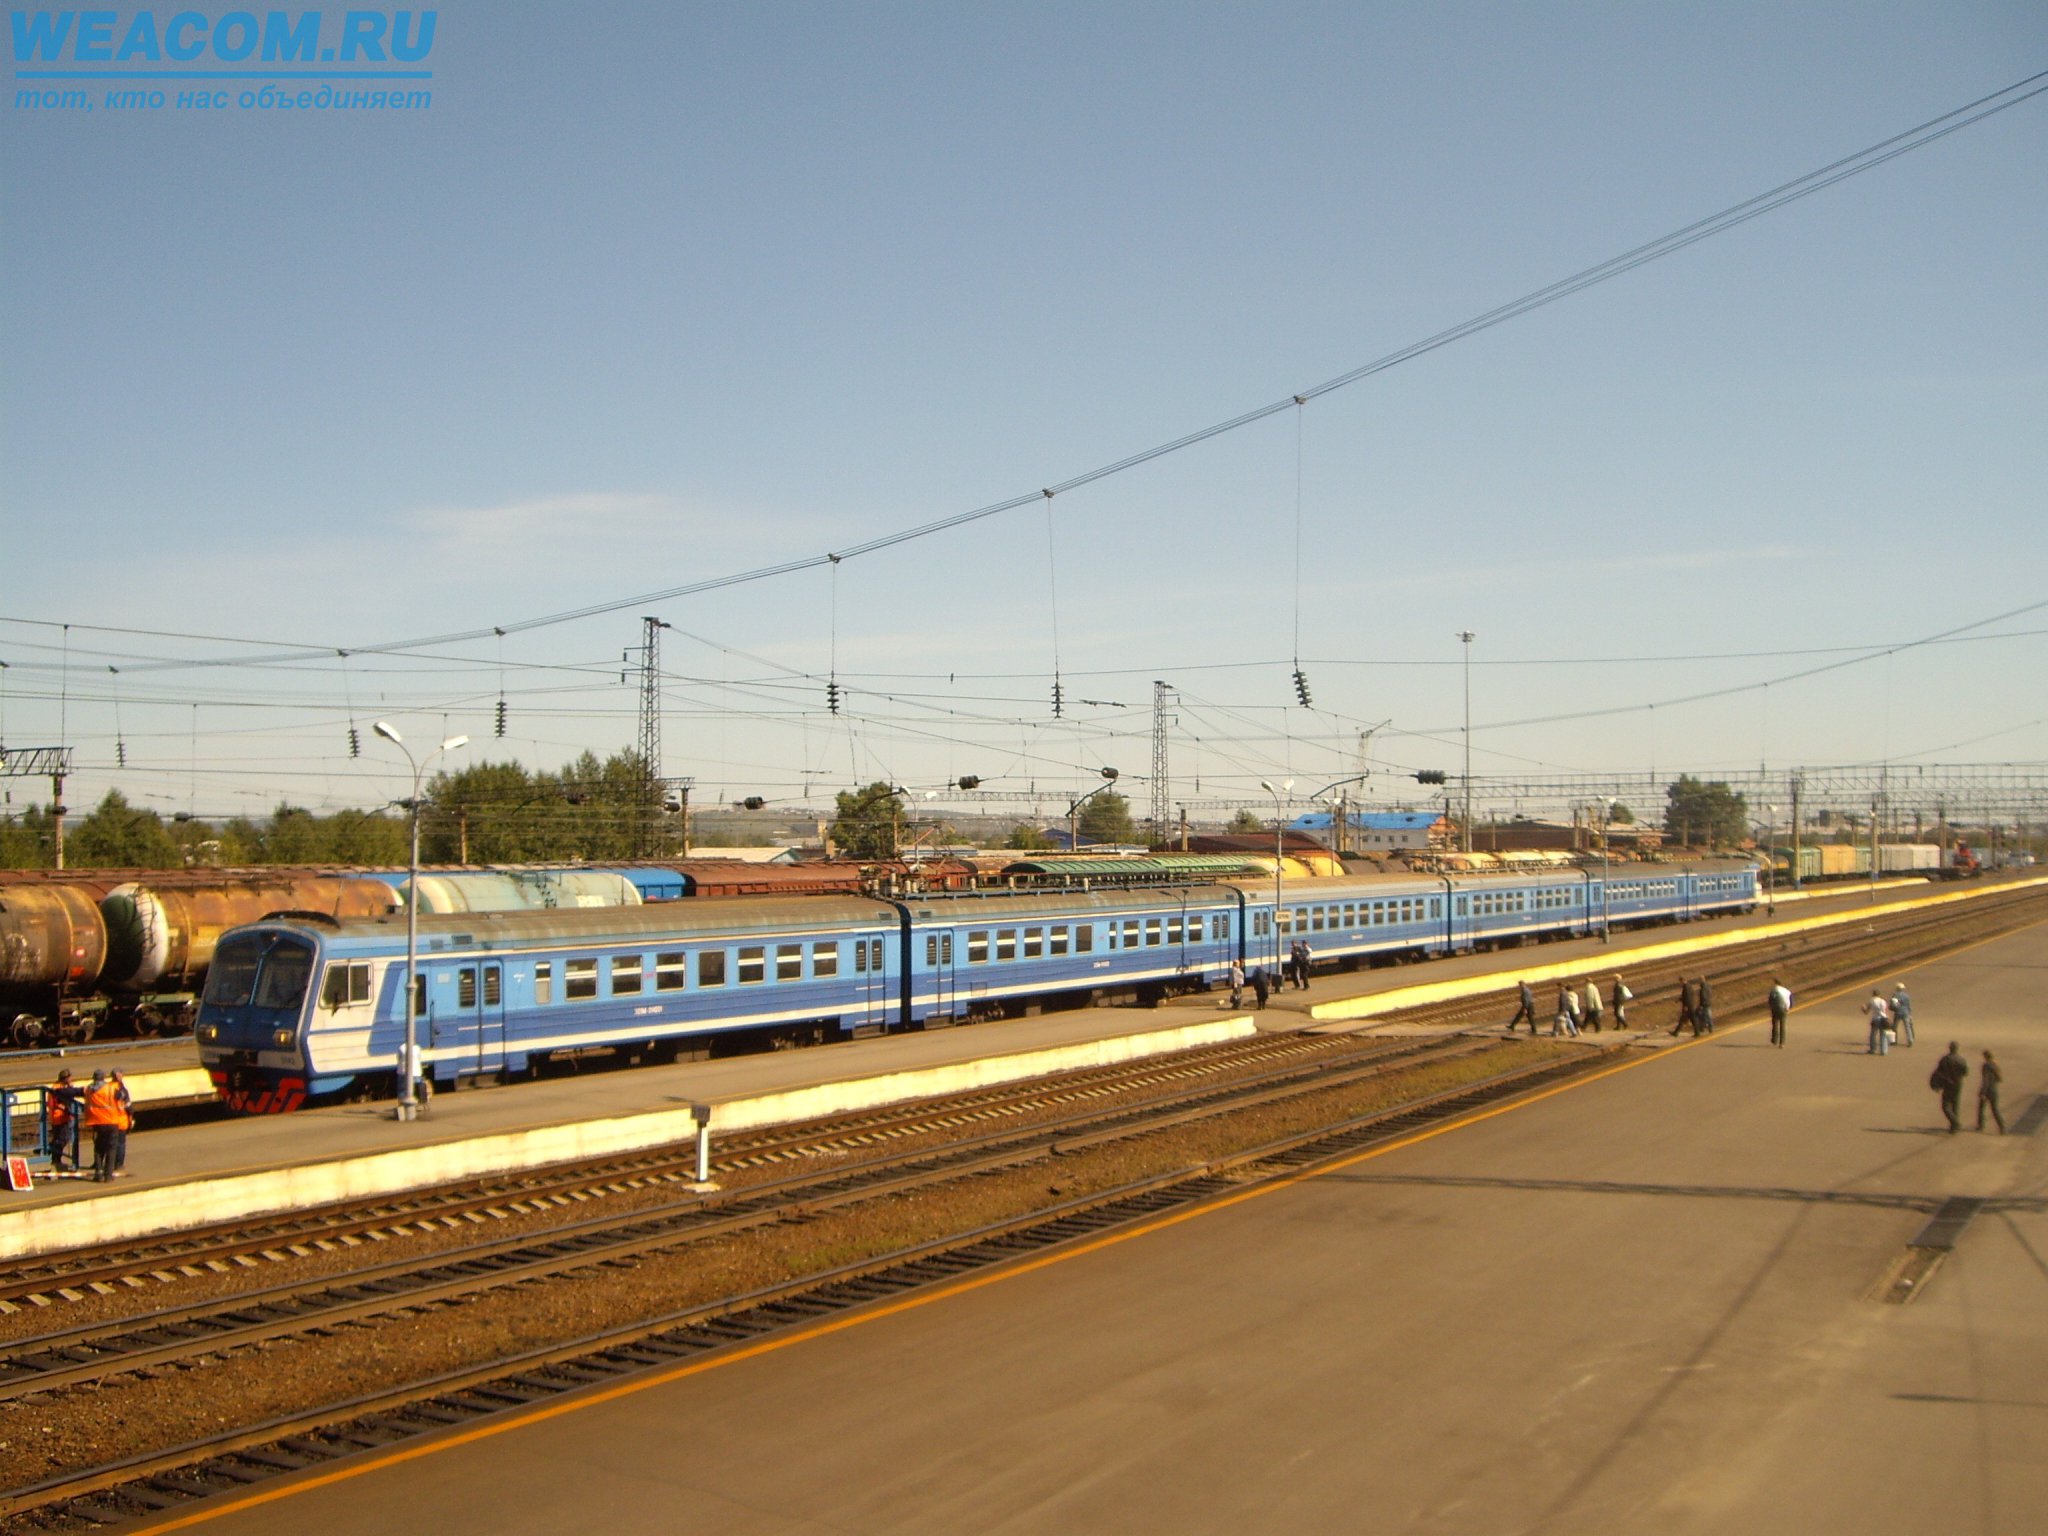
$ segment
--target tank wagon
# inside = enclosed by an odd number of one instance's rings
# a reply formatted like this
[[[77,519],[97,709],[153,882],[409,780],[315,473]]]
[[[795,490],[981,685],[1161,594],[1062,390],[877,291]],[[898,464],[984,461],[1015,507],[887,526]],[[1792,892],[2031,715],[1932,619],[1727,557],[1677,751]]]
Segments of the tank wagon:
[[[197,988],[222,933],[272,913],[297,910],[344,917],[369,916],[392,909],[391,889],[375,881],[323,876],[118,883],[95,896],[96,885],[25,882],[0,886],[0,1017],[10,1044],[84,1043],[114,1020],[144,1035],[188,1030],[198,1002]]]
[[[555,1059],[608,1051],[656,1060],[761,1042],[797,1043],[1001,1017],[1106,998],[1149,1000],[1219,984],[1233,962],[1271,966],[1300,939],[1322,967],[1385,963],[1748,910],[1758,897],[1753,863],[1708,862],[1519,874],[1354,876],[1281,884],[1259,881],[1171,887],[861,896],[751,897],[606,908],[421,915],[414,999],[423,1072],[438,1085],[520,1076]],[[406,923],[399,916],[351,920],[287,914],[224,935],[197,1015],[196,1050],[224,1103],[243,1112],[278,1112],[327,1098],[392,1092],[405,1026]]]

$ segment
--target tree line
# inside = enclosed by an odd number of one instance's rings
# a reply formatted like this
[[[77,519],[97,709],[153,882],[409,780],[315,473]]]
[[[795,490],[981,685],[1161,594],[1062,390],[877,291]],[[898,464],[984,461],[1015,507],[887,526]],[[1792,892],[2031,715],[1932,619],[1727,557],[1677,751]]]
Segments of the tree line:
[[[436,774],[423,790],[419,817],[422,863],[566,863],[680,855],[684,833],[676,808],[650,803],[639,754],[627,750],[601,760],[589,751],[559,770],[530,770],[516,762],[482,763]],[[322,814],[283,801],[266,817],[235,816],[219,822],[170,816],[131,803],[117,788],[66,828],[66,864],[75,867],[177,868],[194,866],[331,865],[402,867],[408,862],[409,807],[400,802],[375,810],[344,810]],[[954,845],[960,837],[947,822],[921,814],[898,787],[878,781],[838,794],[829,836],[838,852],[850,858],[893,858],[913,849]],[[1739,846],[1751,836],[1746,800],[1724,783],[1683,775],[1668,788],[1663,830],[1674,842],[1695,846]],[[47,805],[0,816],[0,868],[48,868],[54,863],[54,825]],[[1139,839],[1127,798],[1112,789],[1090,796],[1075,816],[1075,830],[1086,843],[1129,845]],[[1051,848],[1055,841],[1032,823],[1018,823],[1005,844],[1017,852]],[[1234,831],[1259,830],[1263,824],[1247,810],[1231,825]]]

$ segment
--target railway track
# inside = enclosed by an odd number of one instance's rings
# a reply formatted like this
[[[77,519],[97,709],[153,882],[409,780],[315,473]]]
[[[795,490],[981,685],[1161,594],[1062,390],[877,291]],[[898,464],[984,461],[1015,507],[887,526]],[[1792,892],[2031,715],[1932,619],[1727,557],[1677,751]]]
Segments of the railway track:
[[[659,1192],[693,1174],[685,1156],[657,1154],[433,1193],[415,1205],[385,1200],[326,1213],[327,1228],[242,1234],[237,1251],[226,1234],[193,1234],[178,1267],[231,1262],[223,1254],[312,1252],[405,1226],[469,1225],[493,1211],[578,1209],[579,1221],[245,1296],[66,1329],[3,1346],[0,1397],[12,1414],[126,1375],[188,1371],[286,1338],[328,1335],[590,1271],[632,1265],[685,1246],[815,1219],[823,1213],[946,1185],[1252,1108],[1299,1101],[1415,1067],[1493,1049],[1488,1036],[1454,1034],[1443,1040],[1298,1036],[1237,1043],[1165,1062],[1098,1071],[726,1140],[716,1167],[759,1182],[721,1193]],[[1625,1034],[1473,1084],[982,1226],[908,1245],[838,1268],[415,1382],[66,1474],[0,1498],[0,1532],[94,1529],[356,1452],[507,1411],[634,1370],[660,1370],[711,1351],[1147,1217],[1438,1122],[1609,1059],[1641,1037]],[[1769,946],[1711,960],[1724,1020],[1741,1017],[1775,974],[1804,994],[1859,980],[2042,918],[2048,898],[2036,898],[1894,920],[1834,943]],[[1504,1021],[1511,977],[1497,993],[1402,1014],[1403,1021],[1457,1031]],[[1681,965],[1627,967],[1642,1025],[1658,1023],[1683,974],[1703,969],[1697,957]],[[167,1262],[154,1245],[73,1265],[66,1288],[83,1293]],[[660,1195],[652,1208],[588,1217],[590,1194],[627,1190]],[[8,1288],[51,1280],[17,1273],[0,1280]],[[805,1172],[760,1178],[793,1165]]]
[[[0,1274],[0,1308],[58,1304],[136,1281],[169,1281],[252,1261],[277,1262],[433,1228],[579,1206],[593,1199],[694,1182],[694,1152],[673,1146],[635,1154],[328,1205],[254,1222],[244,1220],[191,1228],[143,1241],[120,1241],[19,1261]],[[729,1179],[787,1163],[848,1156],[893,1141],[958,1136],[979,1126],[1056,1113],[1067,1106],[1157,1091],[1171,1099],[1187,1084],[1283,1081],[1331,1060],[1396,1054],[1413,1047],[1407,1042],[1365,1042],[1310,1036],[1270,1036],[1228,1043],[1154,1061],[1091,1069],[781,1127],[734,1133],[719,1140],[711,1167],[714,1178]]]

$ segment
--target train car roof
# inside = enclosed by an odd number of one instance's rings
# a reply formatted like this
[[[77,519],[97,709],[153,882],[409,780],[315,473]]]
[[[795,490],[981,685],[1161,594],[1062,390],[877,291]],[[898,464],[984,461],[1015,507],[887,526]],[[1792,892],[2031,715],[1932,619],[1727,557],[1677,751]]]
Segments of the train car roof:
[[[635,940],[700,940],[713,936],[737,937],[808,932],[822,929],[895,927],[900,916],[888,903],[866,898],[823,895],[796,897],[736,897],[716,902],[681,902],[601,908],[549,909],[420,915],[417,920],[418,947],[423,955],[456,947],[490,948],[500,944],[631,942]],[[268,918],[262,926],[287,925],[332,941],[405,942],[406,920],[403,913],[364,919],[323,920],[307,914],[291,913]]]

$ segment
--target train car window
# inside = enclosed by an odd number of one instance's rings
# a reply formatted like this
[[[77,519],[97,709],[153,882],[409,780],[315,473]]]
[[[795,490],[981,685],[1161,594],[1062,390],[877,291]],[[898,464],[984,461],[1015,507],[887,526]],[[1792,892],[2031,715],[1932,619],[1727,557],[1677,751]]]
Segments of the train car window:
[[[534,1000],[537,1005],[547,1005],[552,1003],[552,962],[537,962],[534,969]]]
[[[1176,945],[1183,942],[1184,926],[1184,917],[1176,915],[1169,917],[1166,921],[1166,942],[1170,945]]]
[[[724,986],[726,978],[726,954],[721,950],[704,950],[697,953],[697,984],[699,988],[712,988]]]
[[[839,967],[840,950],[837,943],[818,943],[812,947],[812,975],[819,978],[836,977]]]
[[[642,990],[643,980],[643,956],[635,955],[613,957],[611,964],[611,994],[615,996],[639,994]]]
[[[1023,955],[1026,959],[1039,957],[1043,952],[1043,938],[1044,930],[1039,928],[1028,928],[1023,931]]]
[[[1318,907],[1311,912],[1310,919],[1310,930],[1318,932],[1325,930],[1325,920],[1326,912],[1324,908]]]
[[[260,936],[252,935],[223,942],[216,949],[203,996],[205,1002],[225,1006],[244,1006],[250,1001],[263,942]]]
[[[335,1008],[368,1001],[370,997],[370,965],[366,962],[337,962],[328,967],[324,985],[323,1000],[328,1007]]]
[[[1013,960],[1016,955],[1016,930],[1000,930],[996,932],[995,951],[995,958],[999,961]]]
[[[883,940],[877,938],[869,941],[870,969],[877,974],[884,972],[884,957]],[[952,939],[950,933],[942,936],[942,960],[949,964],[951,960]]]
[[[501,968],[496,965],[490,965],[483,968],[483,1002],[485,1007],[494,1008],[502,1005],[502,993]]]
[[[1144,927],[1144,944],[1149,947],[1157,947],[1162,941],[1162,923],[1159,919],[1145,920]]]
[[[473,967],[463,967],[458,972],[457,979],[458,1007],[473,1008],[477,1002],[476,972]]]
[[[256,1006],[268,1008],[296,1007],[303,1001],[311,978],[314,954],[310,947],[293,941],[280,940],[272,946],[264,961],[254,1002]]]
[[[1187,920],[1187,934],[1189,942],[1199,942],[1203,936],[1204,918],[1199,915],[1190,915]]]
[[[985,931],[970,931],[967,935],[967,963],[972,964],[986,963],[989,955],[989,934]]]
[[[736,979],[739,984],[744,985],[763,983],[766,978],[766,952],[764,946],[741,947],[737,952]]]
[[[938,961],[938,935],[927,935],[926,948],[926,965],[936,965]],[[856,944],[856,950],[861,969],[865,970],[865,944]]]
[[[596,958],[568,959],[564,964],[564,997],[571,1001],[595,998],[597,994],[597,962]]]
[[[1226,941],[1230,938],[1232,925],[1230,916],[1226,914],[1217,914],[1214,919],[1213,926],[1213,936],[1219,941]]]
[[[1432,898],[1429,905],[1429,913],[1432,918],[1442,917],[1442,898]]]
[[[1055,956],[1067,954],[1069,950],[1069,930],[1065,925],[1053,926],[1049,931],[1049,953]]]
[[[1277,909],[1275,916],[1278,931],[1282,934],[1291,933],[1293,917],[1291,909]]]
[[[1075,927],[1075,951],[1084,953],[1093,951],[1095,930],[1093,924],[1083,923]]]
[[[1137,947],[1140,942],[1140,924],[1138,920],[1133,919],[1122,922],[1122,946],[1127,949]]]
[[[676,991],[686,989],[687,959],[685,952],[658,952],[655,957],[655,987],[657,991]]]
[[[803,976],[803,946],[799,944],[783,944],[776,947],[776,980],[781,981],[792,981],[801,980]]]
[[[415,1017],[424,1017],[427,1012],[427,975],[421,971],[412,977],[413,1011]]]

